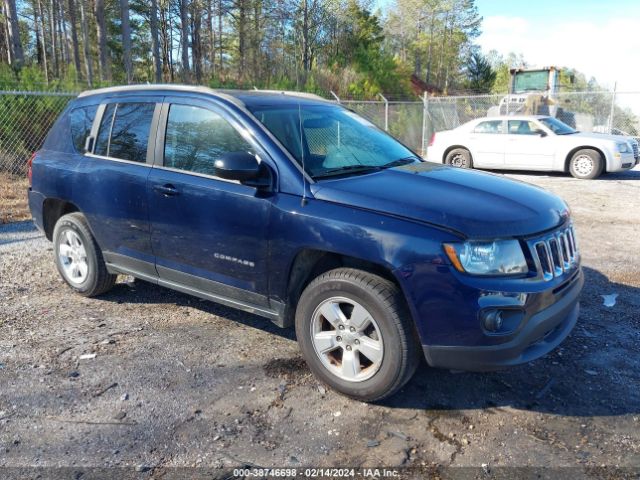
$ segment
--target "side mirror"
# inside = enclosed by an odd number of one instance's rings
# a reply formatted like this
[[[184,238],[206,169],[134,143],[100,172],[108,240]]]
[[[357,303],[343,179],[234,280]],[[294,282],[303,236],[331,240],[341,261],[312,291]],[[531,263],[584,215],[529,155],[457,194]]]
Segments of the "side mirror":
[[[214,163],[215,174],[221,178],[231,180],[236,180],[241,182],[249,180],[255,179],[260,175],[261,171],[260,164],[255,155],[247,152],[230,152],[220,156]]]
[[[539,129],[534,132],[541,137],[546,137],[548,134],[543,130]]]

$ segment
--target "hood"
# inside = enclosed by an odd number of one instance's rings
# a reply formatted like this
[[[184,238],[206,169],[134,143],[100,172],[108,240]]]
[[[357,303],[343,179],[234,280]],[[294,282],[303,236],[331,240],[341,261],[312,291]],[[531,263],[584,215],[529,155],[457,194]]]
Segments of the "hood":
[[[446,166],[427,162],[423,162],[362,175],[322,181],[312,185],[312,192],[317,199],[403,217],[453,230],[469,238],[501,238],[534,234],[556,227],[565,221],[568,211],[566,204],[558,197],[538,187],[496,175]]]
[[[631,137],[620,135],[607,134],[594,132],[585,132],[579,131],[578,133],[567,136],[570,137],[579,137],[593,139],[614,141],[620,143],[629,142],[634,139]]]

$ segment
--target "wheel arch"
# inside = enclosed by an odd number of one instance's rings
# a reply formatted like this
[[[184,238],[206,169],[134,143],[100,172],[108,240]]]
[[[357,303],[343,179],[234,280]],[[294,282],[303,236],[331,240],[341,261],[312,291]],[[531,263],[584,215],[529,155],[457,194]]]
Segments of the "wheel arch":
[[[285,326],[291,326],[293,322],[298,301],[302,293],[312,280],[325,272],[338,268],[353,268],[377,275],[394,283],[400,289],[406,302],[406,297],[400,283],[393,273],[390,266],[349,255],[311,248],[304,248],[297,252],[289,268],[285,296],[286,305],[284,319]]]
[[[67,214],[80,211],[76,205],[68,201],[56,198],[46,198],[43,203],[43,210],[42,215],[44,232],[46,237],[50,242],[53,238],[53,233],[55,225],[61,217]]]
[[[600,155],[603,160],[603,173],[607,173],[607,158],[603,150],[599,148],[592,145],[585,145],[581,146],[575,147],[570,150],[565,158],[564,167],[564,171],[565,173],[569,172],[570,164],[571,160],[576,153],[581,150],[591,150],[596,152]]]

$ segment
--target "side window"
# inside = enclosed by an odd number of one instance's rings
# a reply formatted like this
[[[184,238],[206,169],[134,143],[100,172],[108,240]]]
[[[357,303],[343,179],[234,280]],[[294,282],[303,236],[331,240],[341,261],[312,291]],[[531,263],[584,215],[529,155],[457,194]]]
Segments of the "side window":
[[[502,123],[501,119],[496,121],[488,121],[482,122],[477,125],[473,131],[473,133],[487,133],[498,134],[502,133]]]
[[[508,133],[518,135],[536,135],[536,132],[539,128],[534,122],[525,120],[509,120],[508,123]]]
[[[174,104],[170,106],[166,129],[164,153],[164,166],[192,172],[214,175],[214,161],[224,153],[237,152],[246,152],[252,150],[251,146],[240,134],[237,130],[220,115],[212,111],[198,107]]]
[[[98,105],[92,105],[73,109],[70,113],[70,129],[73,145],[78,152],[84,152],[85,141],[90,134],[93,122],[97,111]]]
[[[156,103],[121,103],[116,105],[112,104],[108,105],[104,113],[96,142],[95,154],[99,155],[142,163],[146,162],[146,154],[151,124]]]

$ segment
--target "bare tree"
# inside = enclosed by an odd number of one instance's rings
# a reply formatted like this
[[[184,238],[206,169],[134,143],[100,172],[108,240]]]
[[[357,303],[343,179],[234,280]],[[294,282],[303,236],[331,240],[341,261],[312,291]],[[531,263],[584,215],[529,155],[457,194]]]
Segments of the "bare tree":
[[[19,68],[24,64],[24,55],[20,35],[17,10],[15,0],[5,0],[5,11],[7,16],[8,28],[8,38],[10,49],[9,49],[11,56],[11,62],[14,67]]]
[[[218,0],[218,41],[219,63],[221,73],[224,67],[223,58],[223,17],[224,13],[223,4],[223,0]]]
[[[11,47],[9,39],[8,26],[6,19],[5,6],[3,1],[0,5],[0,44],[4,47],[0,49],[0,60],[5,61],[9,64],[11,64],[11,52],[10,54]]]
[[[213,5],[212,7],[213,0],[207,0],[207,32],[209,45],[208,46],[208,59],[210,67],[209,71],[212,77],[215,73],[215,33],[214,26]]]
[[[64,6],[64,2],[60,1],[56,1],[59,8],[59,14],[58,19],[61,38],[63,39],[63,53],[64,51],[63,62],[65,64],[69,64],[71,58],[69,44],[70,43],[67,31],[67,27],[65,17]]]
[[[170,18],[168,14],[169,3],[168,0],[161,0],[159,9],[160,17],[160,35],[162,46],[162,60],[164,77],[173,83],[174,75],[172,57],[173,57],[172,50],[172,46]]]
[[[329,21],[329,16],[321,0],[301,0],[298,9],[298,28],[300,32],[301,41],[301,59],[304,72],[308,72],[312,69],[317,51],[320,46],[321,38]]]
[[[152,45],[152,51],[154,68],[155,82],[159,84],[162,80],[162,68],[160,56],[158,33],[158,9],[157,0],[151,0],[150,19],[150,30]]]
[[[87,19],[85,12],[84,0],[79,0],[80,8],[82,31],[84,51],[84,61],[86,70],[88,85],[91,87],[93,84],[93,68],[92,61],[90,53],[90,42],[88,30]]]
[[[94,13],[96,20],[96,30],[98,49],[98,62],[100,73],[100,77],[102,81],[107,81],[111,79],[111,70],[107,55],[107,38],[105,14],[104,4],[104,0],[95,0]]]
[[[131,48],[131,33],[129,17],[129,6],[127,0],[120,0],[121,18],[122,43],[123,47],[123,60],[126,76],[127,83],[131,83],[133,79]]]
[[[191,43],[193,63],[193,69],[195,73],[196,81],[199,85],[202,81],[202,59],[203,59],[201,34],[202,14],[201,5],[199,0],[194,0],[191,5],[192,6],[191,25]]]
[[[91,84],[116,78],[130,83],[136,80],[209,83],[215,76],[221,83],[232,82],[249,86],[278,84],[341,90],[353,87],[372,95],[374,90],[396,88],[408,92],[408,73],[412,67],[415,74],[441,90],[460,87],[466,74],[462,64],[479,33],[480,17],[474,0],[393,0],[384,19],[370,11],[373,0],[148,0],[0,0],[0,63],[39,65],[46,79],[63,79],[74,67],[78,80],[85,78]],[[113,25],[118,25],[119,31],[112,31]]]
[[[49,81],[48,62],[47,56],[46,39],[45,21],[41,4],[41,0],[37,0],[33,6],[34,8],[34,19],[36,30],[40,34],[38,35],[40,44],[39,47],[42,53],[42,61],[43,69],[45,76],[45,80],[48,85]],[[37,22],[39,18],[40,22]]]
[[[262,78],[261,72],[262,68],[261,55],[261,45],[263,38],[263,25],[264,21],[263,14],[263,4],[262,0],[253,0],[253,27],[251,33],[252,72],[253,78],[255,80]]]
[[[71,38],[73,54],[74,65],[76,72],[76,78],[82,81],[82,73],[80,59],[78,38],[76,20],[76,8],[74,0],[68,0],[68,10],[69,20],[71,28]]]
[[[230,13],[234,20],[237,39],[237,49],[238,57],[237,61],[238,77],[241,82],[245,81],[246,74],[247,52],[247,26],[249,18],[249,0],[236,0],[233,11]]]
[[[180,2],[181,41],[182,76],[185,83],[189,81],[190,77],[189,56],[189,29],[188,6],[188,0],[179,0]]]
[[[54,7],[53,0],[50,0],[49,5],[49,17],[50,31],[51,41],[53,68],[53,72],[55,77],[59,77],[60,70],[59,69],[58,47],[59,45],[56,30],[56,16]]]

